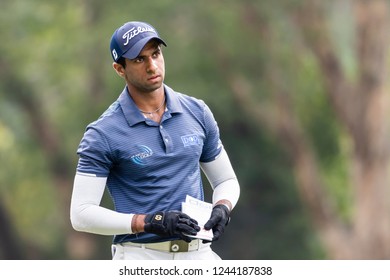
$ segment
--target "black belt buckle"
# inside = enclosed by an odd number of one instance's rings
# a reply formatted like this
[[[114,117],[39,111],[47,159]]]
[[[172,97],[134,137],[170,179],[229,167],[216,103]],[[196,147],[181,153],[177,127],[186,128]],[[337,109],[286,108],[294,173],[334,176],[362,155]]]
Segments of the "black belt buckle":
[[[170,242],[170,252],[176,253],[181,252],[188,252],[189,248],[189,244],[186,242],[182,240],[174,240]]]

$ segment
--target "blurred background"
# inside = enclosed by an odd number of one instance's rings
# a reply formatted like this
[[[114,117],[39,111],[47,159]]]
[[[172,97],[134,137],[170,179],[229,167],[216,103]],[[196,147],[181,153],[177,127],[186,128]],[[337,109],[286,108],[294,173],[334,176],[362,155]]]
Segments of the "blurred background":
[[[76,0],[60,1],[38,0],[1,0],[0,16],[0,259],[111,259],[110,246],[112,237],[76,232],[72,229],[69,218],[69,206],[77,159],[76,150],[87,125],[98,117],[118,97],[125,84],[113,70],[108,43],[114,30],[125,22],[133,20],[145,21],[154,25],[169,46],[163,49],[166,65],[166,84],[178,91],[203,99],[211,108],[219,124],[222,139],[240,182],[241,198],[232,215],[232,221],[223,237],[212,246],[223,259],[390,259],[390,253],[390,153],[389,50],[390,21],[389,0],[289,0],[267,1],[252,0],[174,1]],[[109,196],[105,195],[103,205],[112,207]],[[210,187],[206,184],[207,201],[211,200]]]

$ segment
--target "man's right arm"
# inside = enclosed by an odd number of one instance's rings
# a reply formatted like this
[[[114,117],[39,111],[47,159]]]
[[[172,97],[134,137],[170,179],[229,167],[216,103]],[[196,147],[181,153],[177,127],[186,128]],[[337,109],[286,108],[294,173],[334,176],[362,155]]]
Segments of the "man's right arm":
[[[77,173],[75,176],[71,201],[70,212],[70,218],[73,228],[78,231],[88,232],[92,233],[105,235],[128,234],[133,233],[131,226],[134,214],[126,214],[117,212],[100,206],[101,200],[103,196],[107,179],[106,177],[97,177],[91,174],[87,174]]]
[[[188,242],[192,240],[186,235],[195,235],[200,229],[196,221],[192,219],[187,215],[178,211],[157,211],[156,213],[144,214],[126,214],[117,212],[100,206],[101,200],[103,196],[107,179],[106,177],[97,177],[91,174],[77,173],[75,176],[70,211],[70,217],[72,225],[75,230],[98,234],[106,235],[129,234],[143,232],[153,233],[162,236],[178,236],[182,239]]]

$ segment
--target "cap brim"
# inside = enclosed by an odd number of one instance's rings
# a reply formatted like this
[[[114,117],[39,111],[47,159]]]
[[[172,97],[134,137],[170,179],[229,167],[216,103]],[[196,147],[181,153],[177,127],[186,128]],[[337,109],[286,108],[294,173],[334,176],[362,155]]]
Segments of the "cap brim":
[[[153,37],[147,37],[140,40],[130,49],[121,56],[130,59],[135,59],[140,53],[146,44],[151,40],[156,40],[163,44],[164,46],[168,46],[166,44],[161,38],[151,36]]]

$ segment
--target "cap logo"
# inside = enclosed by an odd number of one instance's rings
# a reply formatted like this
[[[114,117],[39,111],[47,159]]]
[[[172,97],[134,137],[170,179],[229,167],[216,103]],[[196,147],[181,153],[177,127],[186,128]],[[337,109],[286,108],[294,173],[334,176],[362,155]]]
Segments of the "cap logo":
[[[114,58],[114,60],[117,60],[118,59],[118,55],[115,49],[113,49],[112,52],[112,54]]]
[[[156,33],[154,29],[148,26],[149,27],[140,27],[140,26],[136,28],[134,27],[129,30],[125,33],[123,34],[122,38],[127,41],[124,44],[124,46],[128,45],[131,39],[142,33],[147,32],[151,32]]]

